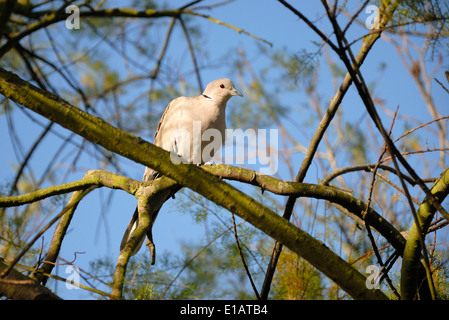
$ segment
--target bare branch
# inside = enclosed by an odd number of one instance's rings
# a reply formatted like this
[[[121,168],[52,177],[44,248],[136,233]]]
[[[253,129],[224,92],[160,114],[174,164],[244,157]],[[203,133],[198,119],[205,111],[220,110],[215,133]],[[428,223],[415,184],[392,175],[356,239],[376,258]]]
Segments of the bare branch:
[[[235,217],[233,213],[231,215],[232,217],[234,234],[236,243],[240,257],[247,275],[257,299],[257,300],[261,300],[260,296],[252,278],[251,274],[247,265],[241,249],[239,238],[237,233],[237,229],[235,221]]]
[[[374,168],[376,167],[376,164],[364,164],[362,165],[358,165],[350,166],[338,169],[328,175],[320,181],[320,184],[327,185],[334,179],[339,176],[350,172],[363,171],[370,172],[374,172]],[[397,174],[397,173],[396,169],[389,166],[380,164],[378,168]],[[413,179],[408,176],[404,176],[407,182],[411,184],[412,186],[416,184],[416,183]]]

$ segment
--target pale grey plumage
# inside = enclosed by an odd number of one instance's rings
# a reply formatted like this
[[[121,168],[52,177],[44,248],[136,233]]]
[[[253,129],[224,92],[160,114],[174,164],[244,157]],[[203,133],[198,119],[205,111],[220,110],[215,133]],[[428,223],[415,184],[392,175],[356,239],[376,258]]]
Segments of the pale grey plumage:
[[[196,154],[192,142],[194,138],[193,125],[194,121],[200,121],[200,131],[201,137],[207,129],[217,129],[220,133],[222,138],[221,145],[224,141],[226,125],[225,116],[225,112],[227,101],[233,96],[237,95],[242,96],[240,92],[236,90],[233,84],[229,79],[224,78],[213,81],[209,83],[204,91],[201,95],[194,97],[180,97],[172,100],[166,108],[160,120],[154,139],[154,144],[168,151],[172,151],[190,163],[201,164],[210,161],[213,155],[203,155],[202,152],[207,142],[201,142],[201,159]],[[136,208],[132,219],[123,237],[120,248],[122,251],[133,231],[137,227],[138,219],[138,213]],[[160,174],[147,166],[142,180],[147,181],[156,179]],[[152,207],[152,221],[154,222],[162,204],[158,207]],[[146,237],[152,242],[151,227]],[[137,253],[141,246],[144,239],[143,238],[133,254]],[[172,195],[167,192],[167,199]],[[184,134],[179,134],[180,129]]]

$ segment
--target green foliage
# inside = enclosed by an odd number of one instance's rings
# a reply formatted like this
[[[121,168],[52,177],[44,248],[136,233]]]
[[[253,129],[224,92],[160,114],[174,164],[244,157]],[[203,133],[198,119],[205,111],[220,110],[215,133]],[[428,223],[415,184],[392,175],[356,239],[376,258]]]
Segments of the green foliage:
[[[288,250],[284,250],[278,263],[278,267],[276,277],[273,286],[275,293],[273,297],[274,299],[297,300],[320,300],[325,298],[325,290],[322,275],[306,261],[302,259],[295,254]]]
[[[449,32],[449,4],[447,1],[433,0],[407,0],[402,1],[399,9],[393,18],[393,26],[403,26],[414,31],[418,30],[420,26],[424,25],[431,26],[431,28],[426,36],[431,40],[433,48],[437,45],[441,45],[442,41],[441,40],[447,37]]]
[[[438,301],[439,300],[449,300],[449,270],[447,264],[447,259],[449,255],[449,251],[442,245],[430,246],[429,244],[428,249],[431,253],[430,257],[432,274],[432,278],[435,288]],[[394,286],[399,290],[400,286],[400,281],[401,275],[399,271],[400,267],[396,267],[391,273],[390,271],[390,277],[392,281]],[[397,299],[391,292],[390,290],[385,291],[388,293],[391,299]]]
[[[366,137],[360,127],[358,123],[354,125],[348,122],[347,122],[345,126],[345,134],[349,137],[346,142],[350,153],[349,156],[352,160],[349,162],[356,164],[369,163],[367,153]]]
[[[447,259],[449,255],[449,251],[447,249],[443,250],[439,249],[440,245],[435,251],[434,249],[432,256],[431,255],[432,275],[433,279],[436,290],[437,298],[440,300],[449,300],[449,271],[446,264]]]
[[[283,79],[286,85],[292,89],[296,89],[297,85],[298,85],[300,80],[306,81],[314,73],[315,69],[319,67],[319,60],[321,51],[319,46],[317,52],[310,52],[303,48],[299,53],[289,54],[287,48],[285,48],[276,52],[271,56],[275,67],[279,67],[284,70],[284,74],[282,74],[281,79]],[[290,87],[293,83],[296,87]]]
[[[124,298],[132,300],[184,299],[228,299],[255,298],[248,286],[242,286],[247,280],[238,255],[235,250],[230,250],[217,242],[207,247],[183,245],[181,256],[175,256],[170,252],[166,252],[158,257],[156,265],[151,265],[148,253],[144,252],[131,259],[128,269],[127,280],[124,291]],[[91,264],[90,274],[109,274],[106,281],[111,285],[114,268],[114,262],[109,259],[99,259]]]

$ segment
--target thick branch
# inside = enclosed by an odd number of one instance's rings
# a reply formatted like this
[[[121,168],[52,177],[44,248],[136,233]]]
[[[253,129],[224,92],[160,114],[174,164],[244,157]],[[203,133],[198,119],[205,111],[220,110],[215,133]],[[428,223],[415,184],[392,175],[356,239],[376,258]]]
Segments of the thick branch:
[[[420,238],[425,236],[436,211],[435,206],[433,206],[428,197],[426,197],[418,210],[417,215],[419,222],[419,227],[414,223],[409,231],[403,257],[402,267],[401,268],[401,295],[402,299],[414,299],[423,280],[420,276],[421,265],[420,261],[421,257],[421,247]],[[449,169],[447,169],[441,176],[439,180],[436,182],[431,190],[431,192],[435,199],[440,203],[444,200],[449,193]],[[418,234],[421,229],[422,235]]]
[[[39,285],[28,277],[17,271],[13,269],[6,277],[0,280],[0,296],[4,296],[10,299],[17,300],[59,300],[61,299],[57,296],[47,288]],[[3,262],[4,261],[0,257],[0,274],[9,266]]]
[[[363,213],[366,209],[366,204],[362,201],[336,188],[330,186],[284,181],[247,169],[234,167],[226,165],[215,165],[213,166],[203,166],[204,169],[218,176],[226,179],[235,180],[251,184],[278,195],[284,195],[297,198],[302,197],[306,197],[325,200],[337,205],[345,213],[351,213],[348,215],[358,223],[363,225],[366,218],[371,227],[381,234],[401,255],[405,245],[405,240],[401,233],[384,218],[371,208],[369,208],[367,215],[363,218]]]
[[[51,196],[63,194],[86,189],[91,186],[104,186],[115,189],[122,189],[131,194],[135,194],[138,187],[146,183],[138,181],[109,172],[98,170],[89,170],[81,180],[76,181],[58,186],[54,186],[42,189],[22,195],[0,198],[0,207],[7,207],[18,206],[42,200]]]
[[[347,193],[330,186],[291,182],[278,179],[249,169],[226,165],[202,166],[202,168],[218,177],[250,184],[275,194],[296,197],[307,197],[325,200],[338,205],[345,213],[350,212],[350,216],[358,223],[363,224],[362,214],[366,208],[366,204]],[[166,178],[150,182],[141,182],[109,172],[98,170],[90,170],[81,180],[59,186],[51,187],[27,194],[13,197],[0,198],[0,206],[13,206],[38,201],[56,194],[60,194],[83,189],[92,186],[100,187],[104,186],[115,189],[121,189],[138,197],[146,197],[155,190],[146,188],[154,185],[157,189],[164,188],[171,188],[177,183],[171,179]],[[405,240],[400,233],[385,219],[374,210],[370,208],[366,218],[371,226],[382,235],[401,253],[404,248]],[[142,196],[143,189],[146,193]]]

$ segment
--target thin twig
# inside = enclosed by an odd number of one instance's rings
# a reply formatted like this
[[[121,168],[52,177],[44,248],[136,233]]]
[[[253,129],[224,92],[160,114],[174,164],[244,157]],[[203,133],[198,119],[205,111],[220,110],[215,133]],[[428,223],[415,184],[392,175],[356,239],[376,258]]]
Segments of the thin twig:
[[[18,182],[21,177],[24,170],[27,165],[29,160],[38,146],[40,144],[51,128],[53,126],[54,122],[50,122],[41,134],[36,140],[28,152],[26,156],[23,160],[18,171],[17,172],[13,183],[9,192],[9,196],[10,195],[14,194],[17,190],[17,186]]]
[[[249,279],[254,292],[258,300],[261,300],[261,298],[256,287],[254,283],[249,269],[244,258],[240,245],[236,227],[234,213],[232,213],[232,217],[234,233],[235,238],[240,257],[246,272]]]
[[[43,272],[42,275],[43,276],[50,278],[67,283],[73,284],[72,285],[91,292],[107,297],[111,298],[111,294],[94,288],[88,287],[79,283],[76,283],[71,280],[66,279],[52,274]],[[35,271],[32,267],[24,266],[26,265],[17,264],[18,267],[21,268],[31,271]],[[108,284],[103,283],[106,285]]]
[[[180,21],[184,35],[185,36],[188,47],[192,60],[194,66],[195,72],[197,79],[198,85],[200,92],[203,92],[203,87],[200,74],[198,65],[197,61],[193,47],[188,31],[185,24],[181,16],[177,18]]]
[[[441,218],[436,221],[428,228],[427,233],[435,232],[436,231],[448,225],[449,223],[448,221],[443,218]]]
[[[202,1],[203,0],[195,0],[191,2],[186,4],[179,8],[179,10],[182,10],[187,9],[187,8],[192,6]]]
[[[336,45],[323,33],[306,17],[299,11],[287,2],[283,0],[277,0],[296,15],[302,20],[327,44],[337,53],[338,49]]]
[[[72,261],[68,261],[63,263],[58,263],[45,260],[40,263],[43,263],[52,264],[56,266],[71,265],[75,262],[77,258],[77,254],[85,254],[85,252],[74,252],[74,257]]]
[[[165,38],[164,43],[160,52],[159,55],[156,65],[153,69],[150,76],[151,79],[156,79],[157,76],[159,72],[160,66],[165,55],[171,35],[176,19],[177,18],[173,17],[170,22],[167,33]]]
[[[444,86],[437,78],[434,78],[435,81],[439,84],[440,84],[440,85],[449,95],[449,89]]]
[[[187,262],[186,262],[177,274],[166,287],[164,291],[159,298],[162,299],[165,295],[169,289],[181,274],[196,258],[214,242],[219,238],[229,231],[233,227],[229,227],[226,229],[221,233],[217,235],[203,247]]]
[[[160,66],[165,55],[174,25],[176,21],[176,17],[172,17],[164,42],[164,43],[161,50],[155,67],[151,73],[150,78],[155,79],[156,79]],[[178,10],[184,10],[202,1],[203,0],[196,0],[179,8]]]
[[[449,151],[449,148],[435,148],[431,149],[427,148],[427,149],[404,152],[399,153],[402,155],[405,155],[418,154],[430,152],[445,151]],[[385,162],[394,158],[394,156],[390,156],[383,159],[382,162]],[[425,181],[421,179],[423,182]]]
[[[447,120],[445,121],[449,120],[449,116],[444,116],[437,119],[434,119],[430,121],[420,125],[404,133],[392,142],[394,142],[394,143],[398,141],[408,135],[415,131],[433,123],[438,121]]]
[[[41,231],[37,233],[35,237],[30,241],[27,244],[11,263],[9,263],[8,267],[0,274],[0,278],[4,278],[12,269],[18,262],[23,256],[42,235],[46,231],[57,221],[67,212],[78,205],[79,201],[74,201],[66,206],[63,210],[50,221]],[[97,186],[94,186],[82,191],[84,195],[88,193],[93,190]]]
[[[377,173],[378,166],[380,165],[382,157],[384,156],[387,150],[387,146],[385,145],[373,170],[369,193],[365,211],[362,214],[363,220],[364,220],[368,236],[379,265],[381,266],[381,270],[385,270],[385,266],[381,256],[378,249],[370,227],[369,223],[366,219],[366,215],[368,212],[370,205],[374,189],[375,182],[375,178]],[[396,289],[393,285],[391,280],[388,276],[388,270],[383,274],[383,278],[386,278],[387,283],[391,291],[399,298],[401,298]],[[390,136],[395,122],[398,110],[398,106],[393,117],[389,132]]]
[[[354,21],[355,20],[356,20],[358,16],[369,2],[371,0],[365,0],[365,1],[360,7],[355,14],[351,16],[350,20],[347,24],[345,28],[343,30],[343,34],[346,34],[347,31],[351,25]],[[335,12],[335,9],[334,10]]]
[[[376,167],[376,164],[364,164],[362,165],[357,165],[345,167],[339,169],[334,171],[326,176],[324,179],[320,180],[320,184],[327,185],[334,179],[339,176],[350,172],[361,171],[373,172]],[[391,172],[395,174],[397,173],[396,169],[386,165],[379,164],[376,169],[380,169]],[[404,177],[408,183],[409,183],[413,186],[416,184],[414,180],[408,176],[404,176]]]

